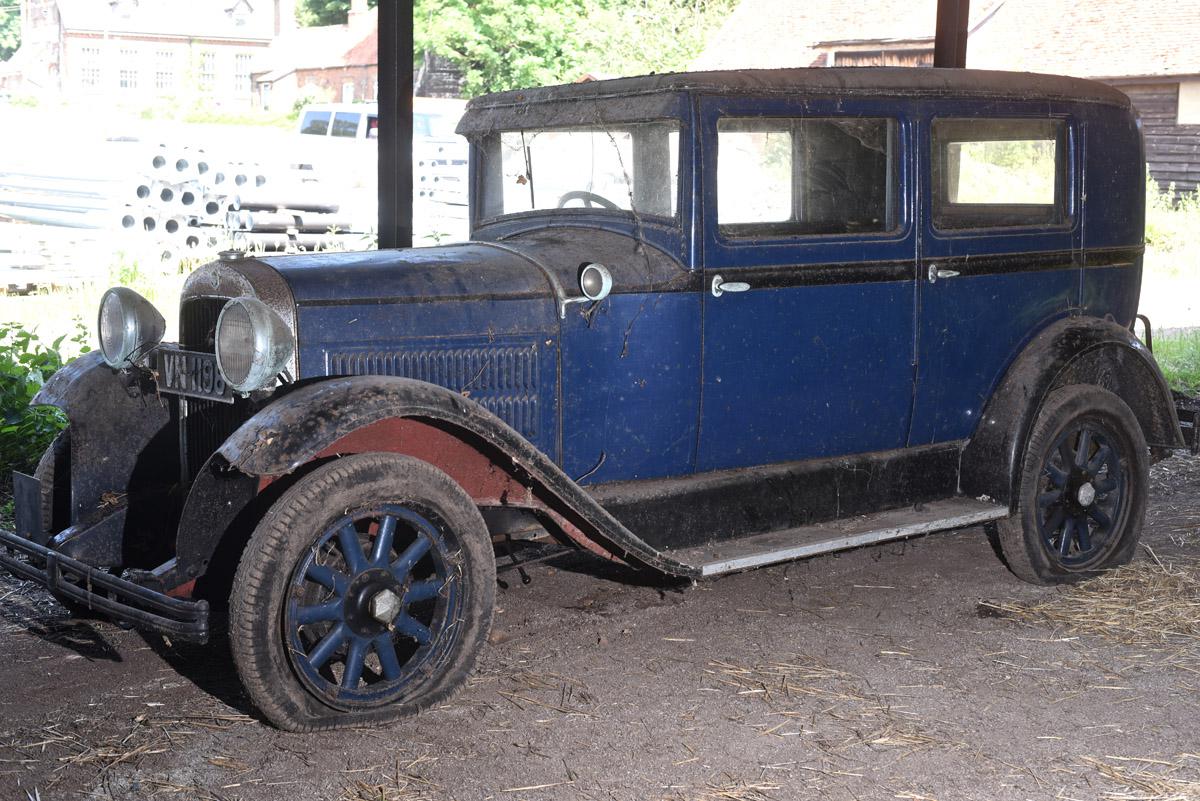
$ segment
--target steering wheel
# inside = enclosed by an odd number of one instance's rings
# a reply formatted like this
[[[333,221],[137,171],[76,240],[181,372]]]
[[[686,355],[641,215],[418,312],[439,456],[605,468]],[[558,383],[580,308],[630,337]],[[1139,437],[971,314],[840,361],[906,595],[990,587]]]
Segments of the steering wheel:
[[[560,196],[557,203],[557,208],[563,208],[570,200],[582,200],[589,208],[596,205],[609,210],[620,210],[619,206],[610,200],[590,191],[582,190],[573,190],[567,192]]]

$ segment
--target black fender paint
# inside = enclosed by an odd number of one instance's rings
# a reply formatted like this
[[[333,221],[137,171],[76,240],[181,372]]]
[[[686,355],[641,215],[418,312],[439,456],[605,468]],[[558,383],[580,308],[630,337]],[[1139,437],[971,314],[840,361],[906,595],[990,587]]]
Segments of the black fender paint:
[[[294,389],[266,406],[237,429],[204,466],[186,503],[179,529],[177,548],[178,570],[190,576],[202,574],[225,529],[253,499],[252,490],[258,479],[288,475],[301,468],[324,449],[354,431],[385,419],[412,418],[444,426],[508,462],[504,467],[551,497],[557,509],[597,544],[616,555],[674,576],[695,577],[697,570],[668,557],[636,536],[540,451],[509,426],[471,400],[445,388],[415,380],[384,376],[357,376],[322,380]]]
[[[165,496],[177,476],[178,441],[168,402],[156,394],[152,379],[143,370],[116,370],[108,366],[96,350],[77,358],[56,372],[44,385],[30,404],[56,406],[66,414],[70,428],[70,466],[71,500],[69,521],[72,526],[85,524],[129,498],[139,497],[145,502],[131,503],[117,534],[110,532],[93,543],[90,537],[73,539],[68,554],[94,565],[135,562],[138,552],[146,550],[124,534],[163,522]]]
[[[1034,424],[1048,393],[1067,384],[1094,384],[1116,393],[1133,411],[1151,448],[1159,451],[1185,447],[1171,394],[1148,348],[1127,329],[1114,322],[1096,318],[1072,317],[1053,323],[1035,337],[1016,358],[987,403],[978,425],[963,453],[960,480],[961,493],[974,497],[985,495],[1014,507],[1024,452]]]

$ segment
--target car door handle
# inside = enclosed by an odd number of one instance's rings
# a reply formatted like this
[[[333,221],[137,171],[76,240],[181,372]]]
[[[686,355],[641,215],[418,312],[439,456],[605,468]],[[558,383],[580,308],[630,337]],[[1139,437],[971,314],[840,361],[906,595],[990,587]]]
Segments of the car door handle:
[[[939,279],[952,278],[960,275],[960,271],[945,269],[940,269],[931,264],[928,270],[928,279],[930,283],[934,283]]]
[[[750,284],[742,282],[732,282],[724,281],[719,273],[713,277],[711,288],[712,295],[715,297],[720,297],[726,292],[744,292],[750,289]]]

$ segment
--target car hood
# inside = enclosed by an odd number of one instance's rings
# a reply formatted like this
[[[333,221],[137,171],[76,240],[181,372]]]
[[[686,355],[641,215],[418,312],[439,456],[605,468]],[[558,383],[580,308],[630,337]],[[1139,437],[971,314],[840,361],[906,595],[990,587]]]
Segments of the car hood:
[[[265,256],[256,258],[277,272],[287,282],[297,306],[380,304],[422,301],[553,297],[554,291],[550,279],[534,261],[507,248],[483,243],[468,243],[454,245],[396,250],[338,253],[329,252],[286,256]]]

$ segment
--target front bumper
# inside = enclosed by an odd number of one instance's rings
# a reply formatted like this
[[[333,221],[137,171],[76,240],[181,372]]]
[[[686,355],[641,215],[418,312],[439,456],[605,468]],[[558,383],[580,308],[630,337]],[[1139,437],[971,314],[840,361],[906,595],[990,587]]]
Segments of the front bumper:
[[[45,587],[59,599],[69,600],[139,629],[157,632],[182,641],[202,643],[207,642],[209,631],[209,607],[207,601],[176,598],[110,574],[7,531],[0,529],[0,566],[17,576],[37,583]]]

